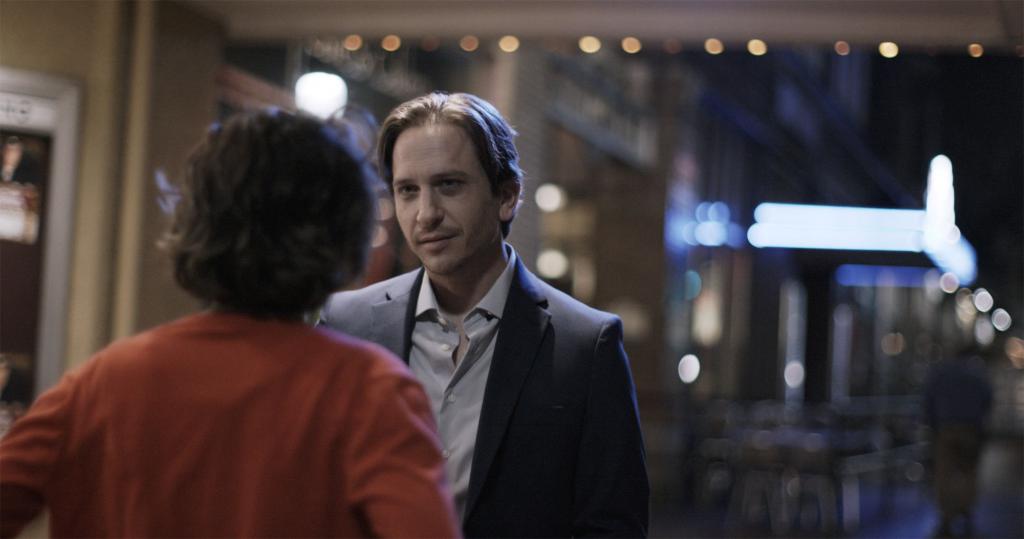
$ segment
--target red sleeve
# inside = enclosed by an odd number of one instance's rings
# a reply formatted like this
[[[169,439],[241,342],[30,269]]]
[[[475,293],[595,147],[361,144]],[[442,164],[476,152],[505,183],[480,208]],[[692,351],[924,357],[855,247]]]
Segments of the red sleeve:
[[[460,537],[461,533],[444,478],[443,463],[435,426],[428,400],[422,388],[408,373],[389,366],[385,372],[371,378],[361,389],[346,458],[349,474],[348,497],[362,516],[370,535],[378,537]]]
[[[64,377],[57,386],[43,394],[31,407],[26,414],[14,422],[10,431],[0,439],[0,513],[0,537],[13,537],[40,512],[45,503],[44,492],[60,456],[66,432],[66,423],[76,377],[72,375]]]

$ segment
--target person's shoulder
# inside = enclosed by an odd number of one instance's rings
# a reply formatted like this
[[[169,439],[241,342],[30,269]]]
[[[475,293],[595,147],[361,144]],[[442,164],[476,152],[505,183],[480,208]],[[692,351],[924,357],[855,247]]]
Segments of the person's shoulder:
[[[556,318],[570,319],[577,323],[592,326],[605,326],[619,322],[619,317],[615,314],[603,311],[591,306],[552,286],[535,276],[531,275],[533,285],[547,302],[547,310]]]
[[[410,294],[420,271],[416,270],[358,289],[334,293],[329,297],[320,311],[319,324],[364,338],[373,334],[373,318],[371,314],[374,305],[401,298]]]
[[[323,328],[315,328],[314,330],[322,340],[322,345],[331,348],[331,354],[346,358],[346,366],[353,367],[362,372],[364,376],[375,377],[402,377],[411,376],[406,365],[396,356],[384,347],[370,341],[347,334]]]
[[[152,350],[174,345],[167,337],[178,330],[184,319],[178,319],[143,331],[139,333],[115,339],[106,346],[95,352],[84,361],[70,368],[62,377],[62,381],[75,386],[93,387],[96,383],[106,387],[110,385],[102,382],[130,377],[145,367],[146,362],[138,360],[149,356]]]
[[[337,292],[328,297],[323,309],[325,313],[331,314],[340,309],[349,309],[372,305],[379,302],[392,299],[409,293],[420,271],[417,269],[404,274],[357,289]]]
[[[99,364],[106,366],[123,362],[134,363],[133,359],[147,355],[147,351],[160,347],[175,346],[175,337],[195,325],[200,315],[189,315],[184,317],[152,327],[135,334],[115,339],[102,349],[94,354],[85,364],[94,368]]]

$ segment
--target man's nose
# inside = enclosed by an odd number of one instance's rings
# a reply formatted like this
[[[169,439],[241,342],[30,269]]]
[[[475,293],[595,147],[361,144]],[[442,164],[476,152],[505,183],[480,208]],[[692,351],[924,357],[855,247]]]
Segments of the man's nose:
[[[436,200],[435,195],[428,190],[420,197],[417,215],[417,223],[424,227],[430,228],[439,224],[443,217],[443,209]]]

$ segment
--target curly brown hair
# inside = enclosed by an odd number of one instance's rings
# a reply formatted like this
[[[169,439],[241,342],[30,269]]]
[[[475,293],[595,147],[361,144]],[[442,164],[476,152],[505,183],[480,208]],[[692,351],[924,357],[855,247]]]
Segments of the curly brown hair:
[[[182,193],[171,225],[161,243],[172,259],[176,281],[191,294],[218,307],[260,317],[293,318],[320,306],[329,294],[354,280],[364,269],[375,210],[374,176],[368,159],[349,142],[345,132],[308,117],[270,110],[236,115],[221,126],[215,125],[188,161]]]

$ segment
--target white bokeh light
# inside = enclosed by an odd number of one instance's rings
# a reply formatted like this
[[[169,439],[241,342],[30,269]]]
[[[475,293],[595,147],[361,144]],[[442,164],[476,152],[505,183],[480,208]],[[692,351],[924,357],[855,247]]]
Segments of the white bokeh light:
[[[992,309],[994,302],[992,295],[984,288],[978,288],[973,295],[974,304],[978,311],[983,312],[987,312]]]
[[[560,209],[565,205],[566,197],[564,190],[558,186],[550,183],[546,183],[539,186],[535,193],[535,201],[537,205],[542,211],[549,212],[553,212]]]
[[[296,105],[299,109],[322,119],[326,119],[335,114],[342,112],[347,103],[348,95],[348,89],[344,80],[336,75],[323,72],[313,72],[302,75],[297,81],[295,87],[295,95]]]
[[[994,341],[995,335],[995,330],[987,315],[982,315],[975,320],[974,331],[974,335],[977,342],[983,346],[988,346]]]
[[[700,361],[694,354],[687,354],[682,357],[678,365],[678,373],[682,382],[686,384],[691,384],[697,379],[700,373]]]
[[[1009,313],[1004,309],[998,308],[993,311],[991,318],[992,325],[999,331],[1005,331],[1009,329],[1012,323],[1012,319]]]
[[[945,272],[940,278],[939,284],[941,289],[945,292],[949,294],[956,292],[959,288],[960,282],[958,277],[954,274],[950,272]]]
[[[805,375],[804,367],[800,362],[792,361],[787,364],[784,370],[784,379],[787,386],[791,388],[795,388],[799,387],[803,384]]]
[[[565,254],[560,251],[552,249],[541,251],[537,259],[537,269],[541,276],[550,279],[557,279],[565,276],[569,268],[569,261]]]

